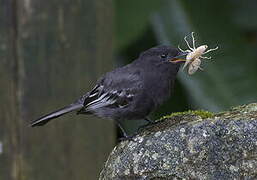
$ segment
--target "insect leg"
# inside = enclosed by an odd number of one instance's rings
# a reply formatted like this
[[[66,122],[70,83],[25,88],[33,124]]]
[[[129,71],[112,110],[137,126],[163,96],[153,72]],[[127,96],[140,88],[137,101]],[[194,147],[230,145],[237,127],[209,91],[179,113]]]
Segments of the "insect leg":
[[[189,66],[187,65],[192,63],[192,60],[191,59],[187,59],[185,63],[184,64],[183,68],[182,69],[184,70],[186,66]]]
[[[218,45],[216,48],[210,49],[203,53],[203,54],[207,54],[207,53],[218,49]]]
[[[181,49],[179,45],[178,44],[178,49],[182,52],[187,52],[187,50],[185,50]]]
[[[200,56],[201,59],[212,59],[212,57],[210,57]]]
[[[192,32],[191,35],[193,44],[193,48],[196,49],[195,44],[194,32]]]
[[[184,39],[188,47],[192,52],[194,49],[190,47],[189,42],[187,40],[187,36],[185,36]]]

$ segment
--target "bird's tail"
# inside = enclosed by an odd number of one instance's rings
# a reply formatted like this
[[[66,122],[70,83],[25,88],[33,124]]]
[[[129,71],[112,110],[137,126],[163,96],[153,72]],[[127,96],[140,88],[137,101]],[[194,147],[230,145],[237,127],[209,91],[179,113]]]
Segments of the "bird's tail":
[[[63,115],[72,111],[74,111],[83,107],[83,103],[79,102],[78,102],[71,104],[60,109],[48,114],[37,119],[31,122],[31,125],[32,127],[37,126],[41,126],[45,124],[51,120]]]

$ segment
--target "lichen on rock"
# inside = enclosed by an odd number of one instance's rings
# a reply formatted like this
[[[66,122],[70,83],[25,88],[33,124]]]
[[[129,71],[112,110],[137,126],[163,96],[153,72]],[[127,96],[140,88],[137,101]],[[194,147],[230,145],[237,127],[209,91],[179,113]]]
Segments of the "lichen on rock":
[[[134,137],[133,141],[123,141],[116,146],[110,155],[100,175],[100,179],[195,179],[255,179],[257,176],[257,103],[246,105],[233,108],[229,111],[216,114],[208,114],[211,116],[204,116],[191,112],[174,114],[163,119],[157,123],[142,130],[139,134]]]

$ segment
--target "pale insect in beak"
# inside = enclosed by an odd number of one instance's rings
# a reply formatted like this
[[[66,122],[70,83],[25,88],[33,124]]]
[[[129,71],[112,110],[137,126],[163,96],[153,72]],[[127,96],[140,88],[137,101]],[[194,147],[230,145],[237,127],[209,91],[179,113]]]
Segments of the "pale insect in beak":
[[[218,49],[218,47],[211,49],[207,50],[208,48],[208,46],[207,45],[203,45],[196,48],[195,43],[194,32],[191,33],[192,41],[192,48],[190,45],[188,41],[187,40],[187,36],[184,37],[184,39],[189,49],[185,50],[181,49],[178,45],[178,49],[182,52],[187,53],[186,60],[185,65],[184,63],[183,69],[188,66],[188,74],[191,75],[195,73],[198,69],[203,70],[200,66],[201,64],[201,60],[204,59],[211,59],[211,57],[209,57],[203,56],[203,55],[208,53],[212,51],[214,51]]]

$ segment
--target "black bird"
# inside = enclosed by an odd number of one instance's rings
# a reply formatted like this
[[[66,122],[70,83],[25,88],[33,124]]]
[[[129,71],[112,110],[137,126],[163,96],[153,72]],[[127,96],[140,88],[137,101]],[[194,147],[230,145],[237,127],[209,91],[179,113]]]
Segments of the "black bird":
[[[175,79],[181,63],[186,60],[180,58],[187,54],[178,51],[178,49],[163,45],[161,46],[154,47],[141,53],[139,57],[130,64],[113,70],[113,71],[107,73],[98,80],[95,87],[73,103],[58,110],[37,119],[31,122],[31,126],[41,126],[53,119],[63,115],[72,111],[77,111],[77,114],[93,114],[99,117],[113,119],[115,120],[121,129],[125,137],[127,136],[120,124],[120,120],[144,119],[148,120],[147,117],[154,109],[170,97],[173,89]]]

